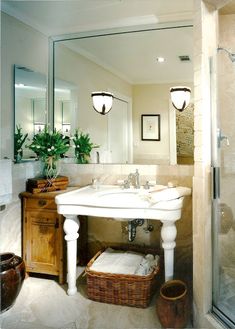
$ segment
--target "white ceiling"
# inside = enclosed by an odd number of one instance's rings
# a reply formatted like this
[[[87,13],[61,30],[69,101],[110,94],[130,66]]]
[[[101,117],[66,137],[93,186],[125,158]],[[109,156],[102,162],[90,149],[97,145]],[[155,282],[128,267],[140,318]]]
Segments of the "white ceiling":
[[[33,0],[27,1],[2,0],[1,5],[2,10],[10,15],[15,17],[32,26],[46,35],[51,36],[82,31],[87,30],[109,28],[120,26],[125,26],[145,24],[150,24],[160,22],[179,21],[192,20],[193,14],[193,0],[74,0],[56,1],[58,0],[42,1]]]
[[[2,10],[29,25],[48,36],[55,36],[93,30],[119,27],[141,26],[160,23],[171,24],[191,23],[193,16],[193,0],[94,0],[38,1],[34,0],[22,1],[2,0]],[[145,34],[139,34],[122,36],[122,41],[117,45],[118,36],[114,37],[116,47],[110,45],[113,41],[106,38],[86,39],[73,44],[69,43],[69,47],[86,55],[91,59],[123,78],[132,83],[152,83],[193,81],[193,41],[192,28],[180,29],[164,30],[157,32]],[[192,61],[183,63],[179,61],[179,55],[189,55]],[[156,57],[164,56],[166,60],[163,64],[156,63]]]
[[[108,70],[132,84],[170,83],[173,82],[192,82],[193,78],[193,65],[192,61],[193,53],[193,27],[184,27],[180,28],[157,30],[152,30],[139,32],[109,35],[68,41],[63,42],[64,45]],[[179,58],[180,55],[189,55],[191,61],[182,62]],[[165,57],[165,62],[161,63],[157,62],[157,57]]]

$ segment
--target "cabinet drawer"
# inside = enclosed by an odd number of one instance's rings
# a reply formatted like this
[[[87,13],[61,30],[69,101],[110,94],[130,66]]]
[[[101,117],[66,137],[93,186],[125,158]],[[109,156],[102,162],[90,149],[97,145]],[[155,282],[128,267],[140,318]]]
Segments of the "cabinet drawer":
[[[57,208],[57,206],[54,200],[55,199],[37,198],[25,198],[25,205],[26,209],[30,209],[29,208],[36,210],[37,209],[49,209],[56,210]]]
[[[58,228],[61,221],[60,219],[61,217],[55,213],[49,212],[45,212],[31,211],[26,213],[27,215],[29,221],[30,219],[30,225],[48,226],[53,226],[56,228]]]

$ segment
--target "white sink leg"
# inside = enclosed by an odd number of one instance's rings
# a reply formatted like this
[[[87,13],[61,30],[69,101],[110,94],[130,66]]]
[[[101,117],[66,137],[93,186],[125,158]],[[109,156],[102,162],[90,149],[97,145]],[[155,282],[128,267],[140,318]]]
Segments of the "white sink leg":
[[[162,246],[164,249],[164,255],[165,275],[165,281],[167,281],[173,279],[174,265],[174,249],[176,245],[175,240],[177,234],[177,230],[174,222],[163,221],[163,225],[161,230]]]
[[[67,293],[68,295],[72,295],[76,294],[77,290],[76,283],[76,274],[77,252],[77,241],[78,235],[79,237],[78,231],[80,224],[80,223],[77,216],[75,215],[65,215],[66,218],[63,226],[65,234],[65,239],[67,242],[67,278],[68,288]]]

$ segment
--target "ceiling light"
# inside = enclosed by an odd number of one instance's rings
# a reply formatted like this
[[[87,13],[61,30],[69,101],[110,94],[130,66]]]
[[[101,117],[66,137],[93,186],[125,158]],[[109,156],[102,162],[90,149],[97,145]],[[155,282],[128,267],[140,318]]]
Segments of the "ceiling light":
[[[170,90],[171,96],[171,100],[174,107],[181,112],[189,105],[190,100],[191,90],[189,87],[181,86],[175,86],[177,87],[172,87]]]
[[[92,95],[93,104],[93,108],[99,113],[103,115],[107,114],[111,109],[112,108],[113,98],[113,94],[107,92],[99,91],[97,92],[92,92],[91,97]]]
[[[161,57],[157,57],[157,62],[161,63],[165,61],[165,58]]]

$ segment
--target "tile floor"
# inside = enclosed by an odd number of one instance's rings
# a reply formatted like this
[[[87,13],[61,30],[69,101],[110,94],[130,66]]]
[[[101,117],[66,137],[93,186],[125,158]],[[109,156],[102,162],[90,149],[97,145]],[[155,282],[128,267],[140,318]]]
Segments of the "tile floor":
[[[153,298],[149,307],[145,309],[114,305],[95,302],[88,299],[86,295],[86,281],[84,277],[79,276],[78,281],[78,294],[69,297],[66,293],[66,285],[61,286],[54,280],[35,277],[29,277],[25,280],[20,293],[13,307],[9,310],[0,315],[0,328],[3,329],[148,329],[161,328],[156,313],[156,303],[157,293]]]

